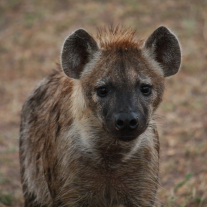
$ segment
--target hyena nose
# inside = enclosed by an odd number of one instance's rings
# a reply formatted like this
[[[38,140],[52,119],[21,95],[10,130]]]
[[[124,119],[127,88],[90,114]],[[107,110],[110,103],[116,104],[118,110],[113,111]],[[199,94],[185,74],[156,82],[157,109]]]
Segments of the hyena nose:
[[[128,113],[119,113],[115,115],[115,126],[116,130],[124,130],[128,129],[129,130],[133,130],[137,128],[138,124],[138,115],[136,113],[132,112]]]

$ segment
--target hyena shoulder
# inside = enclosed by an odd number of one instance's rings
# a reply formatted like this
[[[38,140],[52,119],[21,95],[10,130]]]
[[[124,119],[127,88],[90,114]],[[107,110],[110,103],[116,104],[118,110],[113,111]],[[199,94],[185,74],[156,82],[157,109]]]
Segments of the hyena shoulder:
[[[72,122],[72,118],[69,111],[70,103],[71,103],[70,96],[72,88],[72,83],[61,70],[55,70],[52,74],[42,80],[28,98],[22,108],[20,132],[20,159],[23,188],[26,194],[25,206],[32,206],[36,203],[40,202],[45,203],[51,203],[50,187],[50,183],[55,183],[56,176],[53,175],[58,173],[55,168],[57,164],[57,151],[55,148],[55,142],[67,126],[69,129]],[[68,107],[62,107],[65,103]],[[67,119],[65,118],[65,114],[67,114]]]

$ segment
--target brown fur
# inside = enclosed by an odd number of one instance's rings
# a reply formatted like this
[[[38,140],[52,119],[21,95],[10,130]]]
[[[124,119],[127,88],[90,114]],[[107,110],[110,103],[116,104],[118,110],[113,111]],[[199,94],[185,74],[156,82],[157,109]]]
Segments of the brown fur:
[[[130,28],[126,29],[126,28],[119,26],[117,26],[115,27],[112,26],[110,27],[99,28],[98,32],[96,36],[99,43],[100,47],[106,50],[122,48],[126,50],[129,48],[136,47],[134,48],[139,47],[143,45],[143,41],[136,38],[136,31]]]
[[[43,206],[52,207],[64,206],[73,207],[143,207],[156,206],[156,194],[159,181],[158,177],[159,169],[159,139],[154,118],[154,113],[162,99],[164,88],[164,77],[162,69],[139,40],[135,40],[135,32],[118,28],[110,28],[97,34],[98,50],[92,37],[84,36],[91,46],[89,52],[80,44],[80,51],[83,47],[84,54],[89,56],[80,62],[77,74],[72,73],[66,68],[70,58],[62,68],[68,76],[72,75],[75,79],[67,77],[62,70],[55,71],[41,82],[25,103],[22,110],[22,117],[20,133],[20,160],[23,189],[25,200],[25,207]],[[137,138],[128,142],[121,141],[108,131],[106,124],[101,114],[103,106],[94,89],[110,80],[111,84],[128,95],[135,96],[130,92],[136,87],[137,81],[153,85],[153,92],[149,99],[143,101],[144,105],[148,106],[147,126],[142,134]],[[110,99],[108,108],[113,107],[116,102],[124,102],[125,98],[117,95]],[[79,38],[84,32],[80,31],[79,36],[75,33],[68,38]],[[138,106],[141,105],[141,99],[136,98],[133,103]],[[67,48],[72,48],[73,44],[69,42]],[[140,110],[144,113],[144,109],[140,106]],[[84,62],[84,70],[81,69]],[[75,66],[74,62],[71,67]]]

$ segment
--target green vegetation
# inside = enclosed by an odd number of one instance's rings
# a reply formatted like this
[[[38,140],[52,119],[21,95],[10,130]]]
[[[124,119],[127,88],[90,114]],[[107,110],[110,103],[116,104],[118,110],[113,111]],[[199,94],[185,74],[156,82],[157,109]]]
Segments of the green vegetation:
[[[0,205],[1,203],[6,205],[7,206],[11,206],[12,204],[12,196],[9,194],[3,194],[1,195],[0,193]]]

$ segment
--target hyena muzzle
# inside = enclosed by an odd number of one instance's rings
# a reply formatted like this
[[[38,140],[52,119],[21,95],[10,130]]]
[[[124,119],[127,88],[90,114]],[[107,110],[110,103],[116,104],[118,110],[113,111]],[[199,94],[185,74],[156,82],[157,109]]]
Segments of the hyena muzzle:
[[[159,180],[159,139],[156,126],[156,118],[155,111],[162,99],[164,88],[164,79],[177,73],[181,62],[181,53],[178,40],[174,34],[165,27],[161,26],[154,31],[145,42],[138,40],[134,31],[117,27],[99,30],[95,39],[84,30],[80,29],[71,34],[64,42],[61,55],[61,69],[55,71],[41,82],[25,103],[22,110],[20,137],[20,159],[23,190],[25,201],[25,207],[147,207],[156,206],[157,201],[156,196]]]

